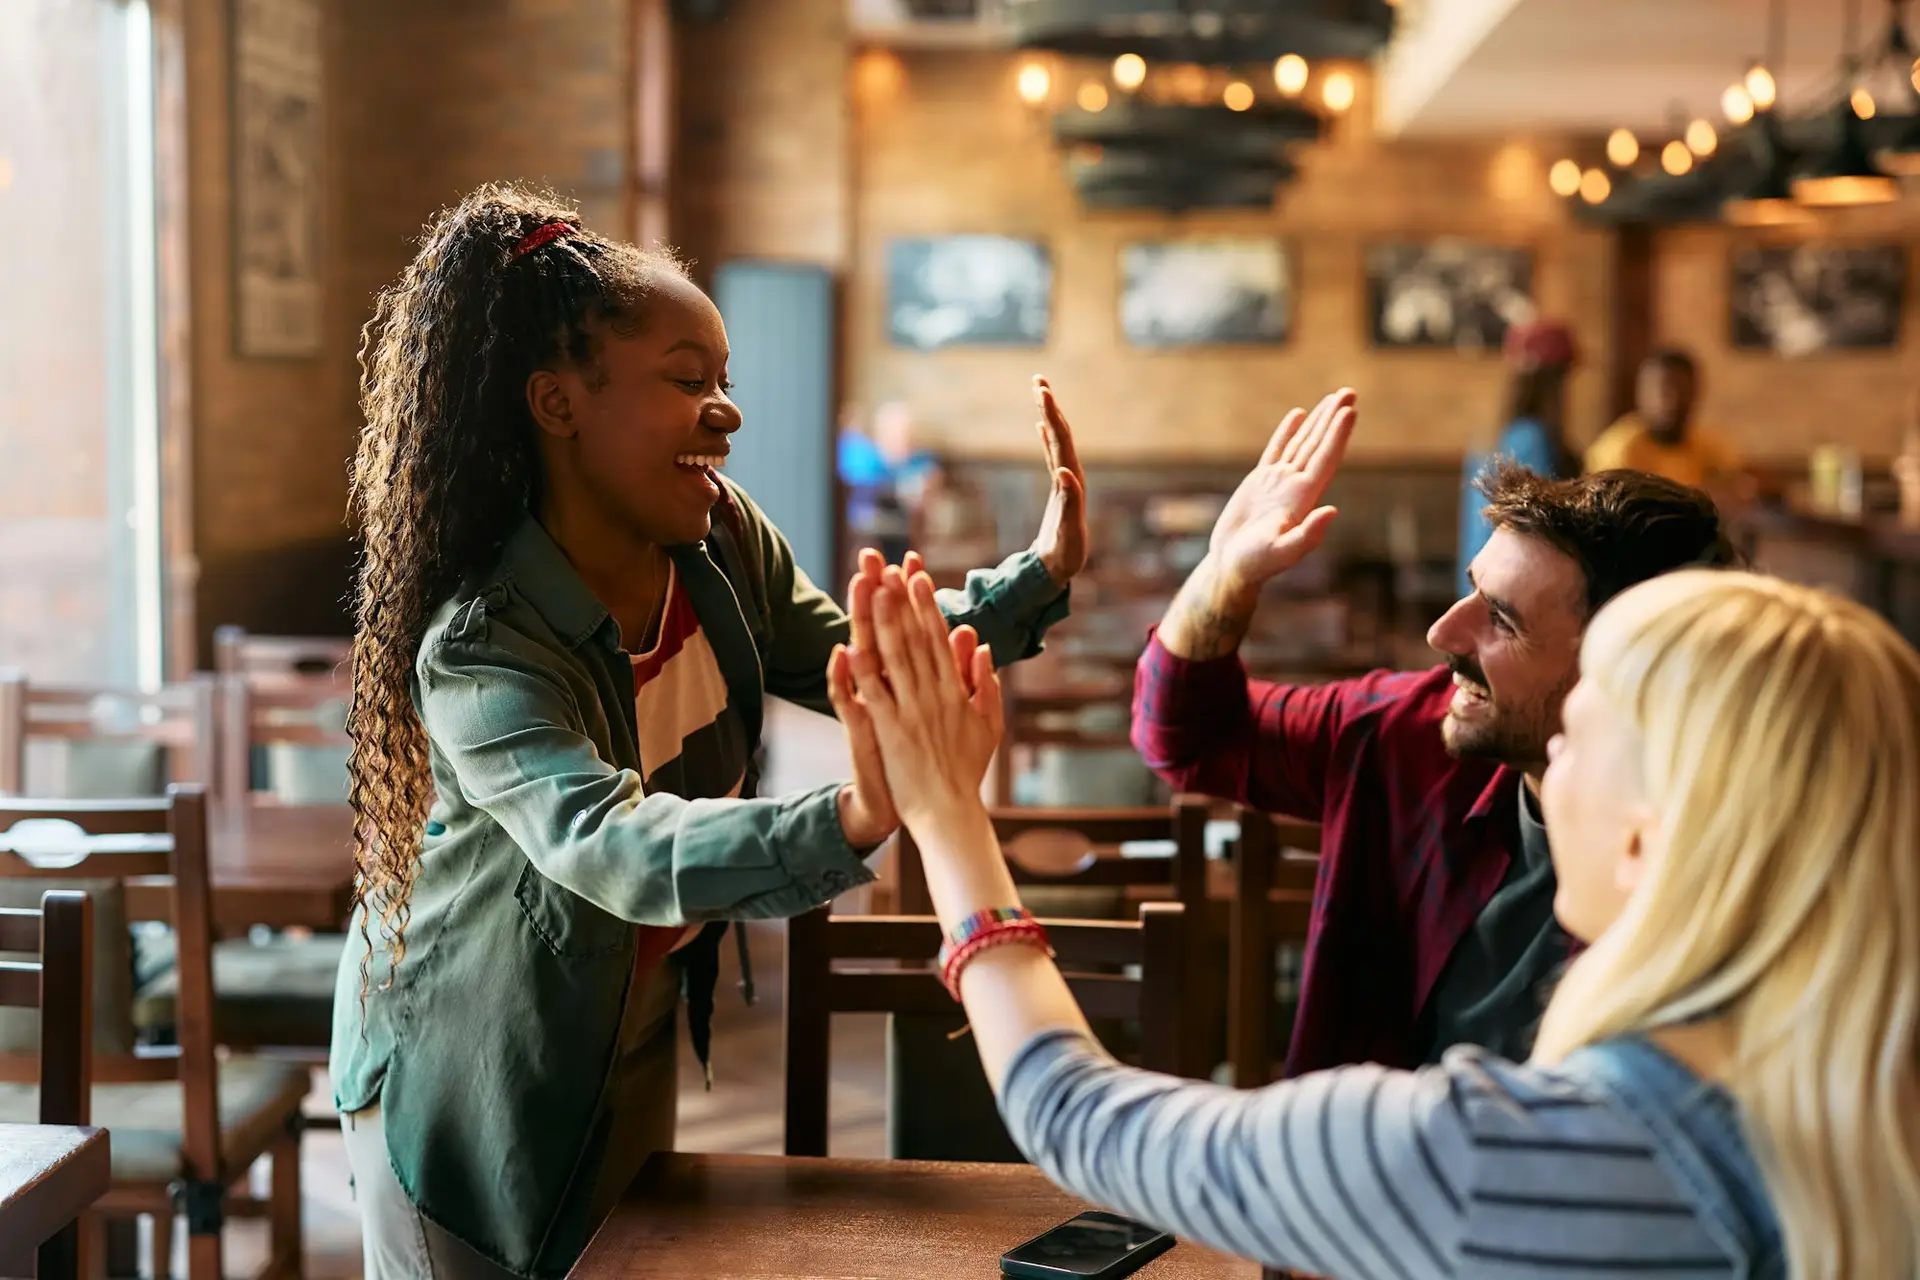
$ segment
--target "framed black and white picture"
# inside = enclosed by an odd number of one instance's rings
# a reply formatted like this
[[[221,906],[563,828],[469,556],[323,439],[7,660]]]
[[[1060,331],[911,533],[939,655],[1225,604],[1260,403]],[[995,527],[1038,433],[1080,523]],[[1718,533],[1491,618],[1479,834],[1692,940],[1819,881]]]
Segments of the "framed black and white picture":
[[[1121,326],[1127,341],[1135,346],[1164,347],[1282,343],[1288,337],[1292,307],[1292,284],[1287,256],[1280,242],[1263,239],[1209,239],[1134,243],[1121,250]]]
[[[1370,335],[1373,346],[1394,349],[1450,349],[1466,352],[1499,351],[1509,327],[1534,317],[1532,252],[1524,248],[1483,244],[1462,239],[1442,238],[1416,243],[1379,243],[1367,247],[1365,266]]]
[[[1804,356],[1830,350],[1888,349],[1898,346],[1907,270],[1906,251],[1901,245],[1840,245],[1813,243],[1736,249],[1731,258],[1729,292],[1732,345],[1738,349],[1771,351],[1784,356]]]
[[[234,192],[235,345],[239,355],[261,357],[312,357],[322,346],[323,304],[320,246],[323,194],[319,185],[325,159],[321,116],[323,72],[320,7],[317,0],[234,0],[232,160]]]
[[[1053,271],[1046,246],[1035,242],[992,235],[963,235],[938,238],[893,240],[888,246],[887,329],[892,345],[926,351],[968,346],[1039,347],[1046,343],[1049,329]]]

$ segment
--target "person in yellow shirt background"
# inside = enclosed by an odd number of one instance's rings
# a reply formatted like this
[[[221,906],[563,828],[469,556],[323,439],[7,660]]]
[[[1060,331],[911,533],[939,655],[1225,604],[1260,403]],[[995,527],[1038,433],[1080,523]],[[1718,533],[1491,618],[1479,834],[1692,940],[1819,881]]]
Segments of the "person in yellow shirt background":
[[[1678,483],[1707,490],[1720,505],[1752,499],[1756,487],[1736,446],[1722,436],[1693,422],[1700,380],[1694,358],[1679,348],[1660,348],[1650,353],[1640,367],[1636,387],[1637,411],[1626,414],[1590,445],[1583,459],[1586,473],[1623,468],[1656,474]]]

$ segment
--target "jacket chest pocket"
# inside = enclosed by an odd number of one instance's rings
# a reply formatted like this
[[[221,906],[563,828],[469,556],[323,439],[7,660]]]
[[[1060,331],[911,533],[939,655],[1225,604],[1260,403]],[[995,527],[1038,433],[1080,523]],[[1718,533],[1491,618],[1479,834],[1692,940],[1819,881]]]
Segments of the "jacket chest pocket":
[[[514,894],[531,928],[553,955],[570,958],[603,957],[618,954],[635,936],[635,926],[610,914],[542,875],[529,863],[522,870]]]

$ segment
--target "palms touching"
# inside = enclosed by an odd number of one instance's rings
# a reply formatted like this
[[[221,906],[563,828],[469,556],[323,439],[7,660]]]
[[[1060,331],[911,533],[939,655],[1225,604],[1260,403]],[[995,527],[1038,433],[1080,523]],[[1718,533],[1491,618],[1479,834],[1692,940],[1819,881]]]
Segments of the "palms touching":
[[[1254,592],[1266,581],[1294,566],[1323,541],[1337,512],[1320,501],[1345,452],[1355,421],[1355,393],[1345,388],[1322,399],[1310,413],[1295,409],[1287,415],[1269,441],[1257,466],[1244,478],[1223,509],[1211,534],[1209,555],[1231,588]]]

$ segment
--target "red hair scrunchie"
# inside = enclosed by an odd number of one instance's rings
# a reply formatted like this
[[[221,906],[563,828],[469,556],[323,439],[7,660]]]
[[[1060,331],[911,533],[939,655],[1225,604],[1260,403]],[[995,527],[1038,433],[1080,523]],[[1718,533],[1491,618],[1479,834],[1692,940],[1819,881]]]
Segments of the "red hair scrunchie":
[[[522,237],[511,249],[510,257],[516,259],[539,248],[552,241],[566,235],[573,233],[576,229],[573,225],[563,220],[554,220],[544,224]]]

